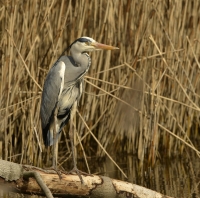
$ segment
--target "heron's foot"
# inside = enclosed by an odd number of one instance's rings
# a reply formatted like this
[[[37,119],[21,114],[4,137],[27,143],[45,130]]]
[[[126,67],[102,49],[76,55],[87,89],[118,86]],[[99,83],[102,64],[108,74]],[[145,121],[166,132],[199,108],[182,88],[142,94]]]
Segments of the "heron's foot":
[[[62,170],[58,170],[56,167],[52,166],[52,167],[45,168],[45,170],[49,171],[49,173],[53,173],[51,172],[52,170],[54,174],[56,172],[59,177],[60,181],[62,178],[61,173],[62,175]]]
[[[76,168],[79,172],[81,175],[88,176],[95,176],[93,174],[87,173],[80,170]],[[73,172],[77,173],[74,171],[74,167],[72,170],[67,173],[69,174],[73,174]]]
[[[92,175],[85,172],[81,171],[75,166],[72,170],[67,173],[70,174],[77,174],[80,179],[81,183],[84,184],[84,183],[83,179],[81,175]]]

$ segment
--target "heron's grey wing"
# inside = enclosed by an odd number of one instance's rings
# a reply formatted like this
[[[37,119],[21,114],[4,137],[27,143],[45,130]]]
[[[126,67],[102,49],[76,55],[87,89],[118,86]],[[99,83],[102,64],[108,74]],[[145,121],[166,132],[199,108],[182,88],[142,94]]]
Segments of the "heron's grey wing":
[[[61,61],[57,61],[52,67],[47,75],[44,85],[42,95],[41,107],[40,112],[42,125],[43,135],[43,139],[46,146],[51,145],[53,136],[52,132],[50,131],[50,127],[53,121],[54,113],[56,107],[59,100],[60,95],[61,95],[64,83],[65,64]]]

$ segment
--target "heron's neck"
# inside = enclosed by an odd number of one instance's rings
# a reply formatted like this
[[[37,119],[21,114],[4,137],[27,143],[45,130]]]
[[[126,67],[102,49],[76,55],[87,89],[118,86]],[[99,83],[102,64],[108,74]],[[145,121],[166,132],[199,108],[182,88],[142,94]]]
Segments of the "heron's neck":
[[[91,64],[91,59],[89,55],[90,54],[85,53],[81,54],[86,57],[87,57],[88,61],[87,70],[87,72]]]
[[[86,53],[73,53],[73,51],[71,51],[72,56],[75,62],[76,62],[78,66],[82,68],[85,73],[87,72],[91,64],[91,60],[90,56]]]

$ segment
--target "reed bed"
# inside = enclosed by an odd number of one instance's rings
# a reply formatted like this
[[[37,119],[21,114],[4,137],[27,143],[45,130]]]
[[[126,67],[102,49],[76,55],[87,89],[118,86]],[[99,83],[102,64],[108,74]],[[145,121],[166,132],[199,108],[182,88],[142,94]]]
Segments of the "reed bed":
[[[89,36],[102,43],[118,46],[121,50],[95,52],[91,54],[92,65],[85,79],[84,91],[74,121],[79,137],[76,137],[78,156],[82,156],[82,148],[87,156],[104,156],[107,149],[108,153],[117,152],[136,153],[142,165],[146,158],[152,165],[161,154],[170,157],[174,155],[183,155],[184,149],[191,148],[199,157],[200,153],[190,140],[199,137],[200,99],[200,80],[199,76],[200,66],[199,60],[200,44],[200,2],[195,0],[169,1],[158,1],[103,0],[97,1],[81,0],[73,1],[57,0],[45,1],[39,0],[31,1],[15,0],[13,1],[0,1],[0,95],[0,139],[3,143],[2,153],[3,159],[41,166],[48,163],[51,149],[45,149],[43,144],[39,113],[40,109],[41,93],[44,81],[48,71],[52,65],[64,50],[77,38],[83,36]],[[70,156],[70,148],[68,144],[68,128],[66,127],[63,131],[60,143],[59,164],[64,163]]]

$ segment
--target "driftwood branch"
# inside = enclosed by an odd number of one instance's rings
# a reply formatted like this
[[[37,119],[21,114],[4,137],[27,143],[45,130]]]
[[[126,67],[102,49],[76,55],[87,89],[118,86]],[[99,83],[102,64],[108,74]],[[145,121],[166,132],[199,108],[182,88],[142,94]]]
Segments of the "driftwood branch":
[[[42,179],[40,175],[41,174],[35,171],[31,172],[33,171],[26,171],[28,172],[24,172],[23,175],[23,179],[28,179],[32,177],[35,178],[36,181],[40,187],[42,191],[43,191],[47,198],[53,198],[52,194],[51,192]]]
[[[62,180],[60,179],[57,173],[52,170],[50,171],[31,166],[15,164],[15,163],[0,160],[0,190],[6,190],[21,193],[42,195],[46,195],[46,197],[50,197],[55,196],[63,197],[67,195],[103,198],[103,197],[110,198],[133,197],[144,198],[170,198],[152,190],[130,183],[109,178],[109,177],[93,175],[82,175],[83,181],[84,179],[84,184],[82,184],[78,176],[61,173]]]

